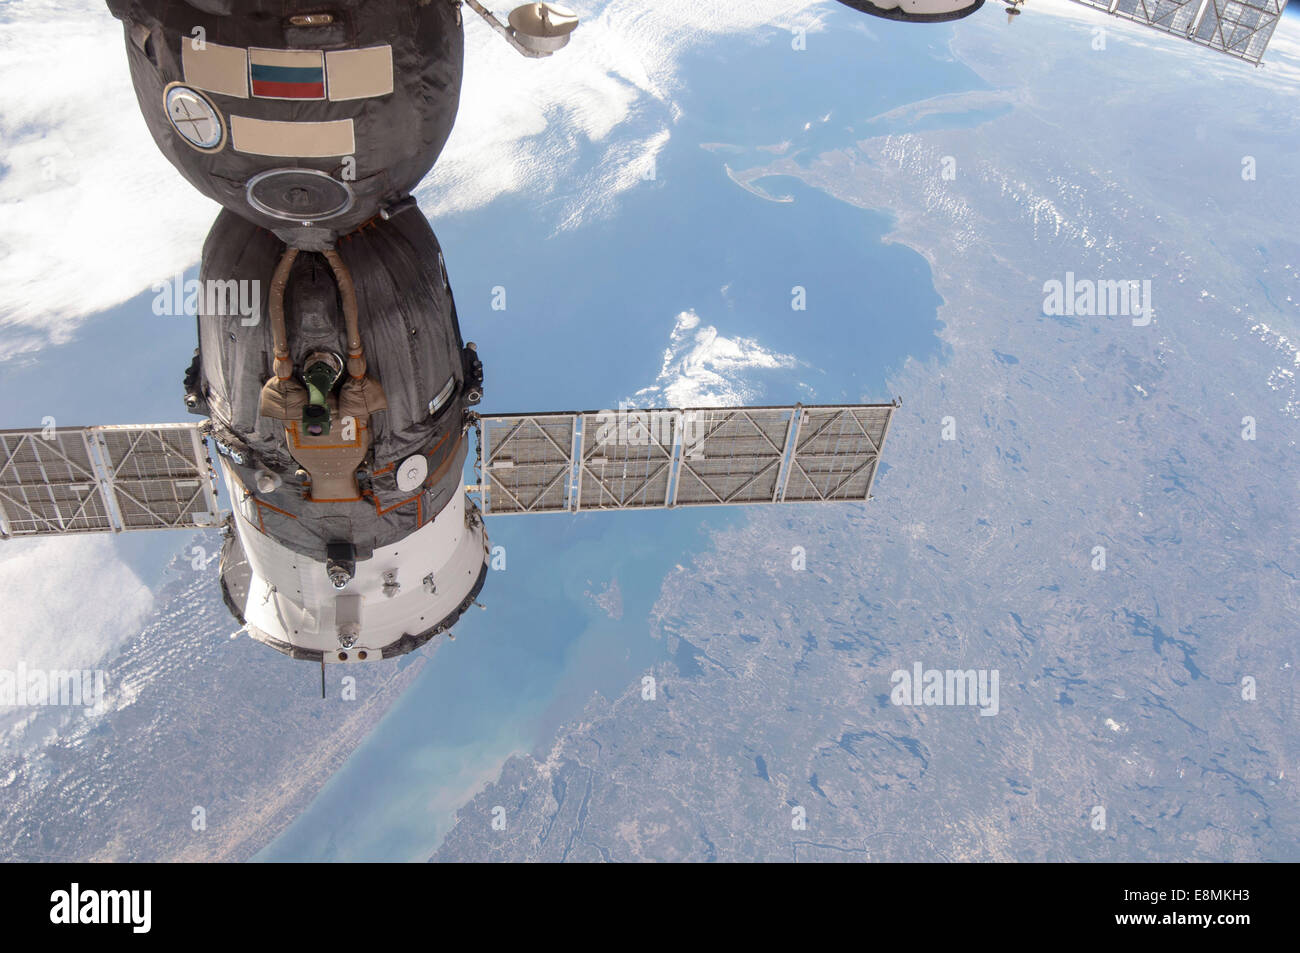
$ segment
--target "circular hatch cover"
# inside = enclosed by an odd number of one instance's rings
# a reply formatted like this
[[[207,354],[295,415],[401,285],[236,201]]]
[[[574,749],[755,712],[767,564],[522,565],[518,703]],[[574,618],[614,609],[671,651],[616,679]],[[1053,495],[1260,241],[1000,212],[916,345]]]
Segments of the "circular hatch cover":
[[[353,192],[349,186],[326,173],[314,169],[284,168],[265,171],[249,179],[246,186],[247,201],[256,210],[272,217],[307,225],[342,214],[350,209],[354,201]]]

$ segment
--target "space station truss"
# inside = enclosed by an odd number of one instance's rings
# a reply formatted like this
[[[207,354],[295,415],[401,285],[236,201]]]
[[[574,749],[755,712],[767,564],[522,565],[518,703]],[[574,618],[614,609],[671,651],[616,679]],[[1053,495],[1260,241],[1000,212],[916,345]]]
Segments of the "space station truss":
[[[478,487],[485,515],[796,502],[862,501],[868,498],[896,404],[866,405],[702,408],[567,412],[478,417],[481,473]]]
[[[130,426],[107,426],[0,431],[0,538],[10,538],[168,528],[181,529],[214,526],[220,522],[215,485],[199,423]]]
[[[1073,1],[1228,54],[1258,66],[1286,5],[1286,0],[1075,0]]]

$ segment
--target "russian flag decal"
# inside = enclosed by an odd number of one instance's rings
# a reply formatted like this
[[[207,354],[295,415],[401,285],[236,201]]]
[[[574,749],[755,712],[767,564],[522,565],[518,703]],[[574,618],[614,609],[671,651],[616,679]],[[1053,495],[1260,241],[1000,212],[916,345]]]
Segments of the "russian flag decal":
[[[254,97],[260,98],[316,100],[325,99],[325,74],[323,52],[316,50],[277,50],[250,48],[248,52],[251,90]]]

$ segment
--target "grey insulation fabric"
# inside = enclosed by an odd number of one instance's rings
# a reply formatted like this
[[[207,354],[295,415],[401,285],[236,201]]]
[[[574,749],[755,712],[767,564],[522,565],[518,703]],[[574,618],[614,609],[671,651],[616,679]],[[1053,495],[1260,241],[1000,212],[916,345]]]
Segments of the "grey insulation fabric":
[[[283,518],[272,509],[261,514],[269,529],[302,552],[322,552],[327,538],[352,538],[363,549],[388,543],[414,528],[418,508],[409,505],[385,514],[377,513],[412,497],[397,490],[391,467],[415,453],[427,453],[431,475],[442,466],[446,472],[426,491],[418,510],[426,521],[460,489],[465,448],[461,436],[465,414],[461,334],[438,243],[423,213],[412,202],[388,220],[378,219],[340,240],[336,246],[356,285],[360,332],[369,374],[383,387],[388,407],[372,416],[374,478],[369,483],[375,499],[354,503],[308,503],[293,476],[298,466],[287,449],[282,421],[259,415],[261,388],[272,375],[272,331],[268,317],[271,276],[285,248],[275,235],[226,211],[220,214],[205,244],[200,279],[204,289],[214,282],[258,282],[260,319],[253,323],[239,313],[208,313],[203,300],[198,321],[203,385],[215,425],[248,451],[244,462],[232,464],[250,488],[257,468],[275,471],[285,483],[277,492],[257,496],[293,517]],[[309,352],[323,349],[347,354],[342,311],[330,266],[320,254],[302,251],[294,263],[285,296],[285,325],[296,373]],[[428,402],[454,380],[453,396],[437,415],[429,415]]]
[[[323,5],[301,0],[233,0],[230,14],[211,13],[177,0],[109,0],[110,11],[123,22],[131,77],[144,119],[160,150],[199,191],[232,210],[291,239],[296,231],[283,221],[257,212],[246,200],[245,187],[252,175],[274,168],[311,168],[348,182],[356,194],[353,209],[310,230],[296,230],[299,245],[309,245],[347,233],[411,191],[434,164],[451,131],[458,108],[463,65],[463,31],[459,9],[450,2],[419,3],[406,0],[338,0],[325,6],[336,20],[327,28],[304,29],[291,26],[293,14],[319,12]],[[168,84],[185,81],[182,45],[192,43],[196,30],[201,30],[204,43],[246,50],[252,48],[336,51],[391,46],[393,87],[390,94],[339,101],[327,99],[296,100],[230,95],[203,89],[229,130],[232,117],[293,123],[353,121],[355,148],[350,157],[298,158],[246,154],[228,144],[214,153],[194,149],[175,132],[164,110],[164,91]]]

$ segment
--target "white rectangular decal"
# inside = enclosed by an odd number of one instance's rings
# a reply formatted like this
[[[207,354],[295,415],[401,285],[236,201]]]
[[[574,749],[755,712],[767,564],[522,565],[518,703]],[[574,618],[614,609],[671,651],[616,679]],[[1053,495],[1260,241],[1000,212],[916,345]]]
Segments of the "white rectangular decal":
[[[221,45],[209,42],[203,44],[202,48],[196,50],[190,37],[182,37],[182,68],[186,84],[207,91],[244,99],[248,98],[248,71],[246,51],[242,48]]]
[[[394,88],[391,46],[384,45],[365,49],[332,51],[326,53],[326,66],[328,97],[331,101],[342,101],[390,95]]]
[[[230,123],[233,149],[240,152],[265,156],[303,158],[318,158],[350,155],[355,152],[353,121],[349,119],[323,122],[291,122],[262,120],[243,116],[231,116]]]

